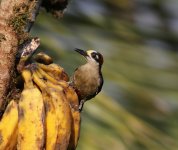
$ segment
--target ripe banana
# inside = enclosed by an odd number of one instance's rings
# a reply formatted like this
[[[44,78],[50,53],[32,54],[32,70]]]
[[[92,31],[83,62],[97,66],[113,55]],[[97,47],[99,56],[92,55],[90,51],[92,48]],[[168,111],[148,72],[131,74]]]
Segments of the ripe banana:
[[[75,150],[78,143],[78,141],[80,133],[80,128],[81,122],[80,113],[78,107],[79,109],[78,105],[79,107],[78,97],[76,93],[72,87],[68,86],[69,87],[65,88],[65,93],[66,97],[69,102],[71,107],[72,117],[72,129],[71,133],[70,142],[68,148],[68,150]]]
[[[57,145],[56,150],[66,150],[68,146],[70,138],[71,132],[71,127],[72,119],[71,112],[69,104],[68,104],[63,92],[53,88],[52,87],[50,92],[53,97],[53,101],[56,107],[58,119],[60,126],[58,130]]]
[[[38,67],[37,71],[39,75],[40,73],[41,78],[42,78],[45,80],[46,84],[50,83],[48,84],[52,83],[54,85],[58,85],[56,87],[58,88],[63,87],[61,88],[65,88],[69,86],[67,82],[62,80],[59,80],[59,81],[54,78],[54,76],[51,76],[46,72],[39,67]]]
[[[64,71],[64,69],[56,64],[52,63],[54,64],[46,65],[38,63],[39,68],[40,68],[54,78],[59,81],[59,80],[68,81],[69,81],[69,77],[68,76]]]
[[[57,143],[53,144],[55,148],[53,149],[56,150],[66,150],[68,146],[71,132],[71,125],[72,119],[71,112],[68,101],[66,99],[64,95],[62,87],[60,87],[60,85],[57,86],[48,80],[49,79],[51,80],[52,77],[48,78],[49,76],[45,73],[40,71],[38,67],[37,69],[33,74],[34,78],[33,78],[35,83],[39,86],[37,87],[41,87],[41,91],[46,90],[46,93],[50,96],[50,100],[53,109],[55,109],[56,114],[58,123],[56,123],[60,126],[58,126],[56,142]],[[47,124],[50,123],[47,119],[46,122],[47,130],[46,132],[50,132],[48,130],[48,126]],[[57,83],[57,82],[54,78],[52,81]],[[49,100],[49,96],[47,99]],[[48,140],[48,136],[47,134],[47,138]],[[45,76],[45,77],[43,76],[44,74]],[[42,96],[45,97],[45,95]],[[50,125],[49,128],[51,128]],[[50,130],[54,131],[51,129],[50,129]],[[54,116],[54,111],[53,114]],[[42,93],[43,95],[43,92]],[[50,141],[50,138],[49,139]]]
[[[42,76],[44,80],[48,80],[53,83],[56,84],[58,82],[55,78],[51,76],[46,72],[39,67],[38,66],[37,71],[40,73],[38,74],[42,74],[40,75]]]
[[[42,150],[44,146],[44,122],[45,117],[43,100],[42,95],[38,88],[37,87],[33,85],[31,73],[29,70],[23,70],[22,75],[24,79],[25,83],[24,84],[24,89],[21,94],[21,97],[19,103],[19,117],[18,130],[17,149],[20,150]]]
[[[56,146],[58,131],[57,133],[59,126],[59,121],[57,119],[56,106],[55,107],[52,101],[52,97],[49,92],[48,94],[46,91],[42,91],[43,98],[45,107],[46,118],[45,122],[46,128],[46,135],[45,142],[46,140],[45,149],[48,150],[54,150]]]
[[[41,75],[36,71],[34,72],[33,73],[33,79],[34,81],[40,88],[42,92],[43,99],[45,107],[46,120],[45,121],[46,131],[45,142],[46,140],[45,149],[48,150],[54,150],[56,146],[57,140],[58,131],[59,127],[59,122],[57,117],[56,108],[56,107],[53,102],[52,98],[53,98],[50,93],[50,89],[47,86],[42,79]]]
[[[56,84],[53,83],[48,80],[47,79],[48,75],[47,77],[44,73],[42,73],[40,78],[44,78],[43,75],[45,75],[46,76],[45,80],[46,78],[45,82],[47,86],[58,90],[62,90],[63,87],[63,91],[64,89],[66,99],[70,105],[72,116],[72,127],[71,132],[70,143],[68,149],[71,150],[75,149],[77,145],[80,133],[80,113],[78,109],[79,104],[78,99],[78,97],[74,89],[67,84],[67,82],[62,81],[62,80],[58,82],[56,82]]]
[[[18,119],[18,108],[17,104],[13,99],[8,105],[2,118],[0,122],[0,150],[14,150],[12,149],[16,146],[17,136]]]
[[[75,149],[77,145],[80,133],[80,113],[78,109],[79,104],[78,99],[78,97],[74,89],[68,85],[68,83],[62,80],[58,81],[53,78],[47,73],[40,68],[38,68],[37,71],[39,78],[44,79],[45,79],[45,84],[49,87],[53,88],[57,90],[64,90],[66,99],[70,105],[72,116],[72,127],[71,132],[70,143],[68,147],[69,150]],[[43,69],[45,65],[39,65],[40,67],[43,66]]]

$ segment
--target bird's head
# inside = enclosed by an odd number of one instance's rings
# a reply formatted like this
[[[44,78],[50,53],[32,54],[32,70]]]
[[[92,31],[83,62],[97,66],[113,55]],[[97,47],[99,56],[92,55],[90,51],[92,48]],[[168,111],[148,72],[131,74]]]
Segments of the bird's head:
[[[97,63],[101,68],[102,65],[104,60],[103,59],[102,53],[101,55],[99,52],[98,52],[94,50],[88,50],[86,51],[76,48],[75,51],[82,55],[86,58],[88,62],[93,62]]]

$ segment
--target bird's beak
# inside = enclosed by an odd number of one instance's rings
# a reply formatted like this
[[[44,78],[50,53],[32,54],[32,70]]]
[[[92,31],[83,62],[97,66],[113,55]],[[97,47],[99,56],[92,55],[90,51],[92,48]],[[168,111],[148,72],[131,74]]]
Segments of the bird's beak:
[[[88,55],[86,51],[76,48],[75,51],[84,56],[85,57],[89,56]]]

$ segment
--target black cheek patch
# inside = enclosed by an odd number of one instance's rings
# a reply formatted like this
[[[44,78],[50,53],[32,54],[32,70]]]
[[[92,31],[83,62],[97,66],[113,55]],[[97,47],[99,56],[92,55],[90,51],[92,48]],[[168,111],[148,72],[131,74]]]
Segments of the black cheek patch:
[[[94,51],[91,55],[93,59],[95,59],[101,66],[103,63],[103,57],[100,53],[96,53]]]

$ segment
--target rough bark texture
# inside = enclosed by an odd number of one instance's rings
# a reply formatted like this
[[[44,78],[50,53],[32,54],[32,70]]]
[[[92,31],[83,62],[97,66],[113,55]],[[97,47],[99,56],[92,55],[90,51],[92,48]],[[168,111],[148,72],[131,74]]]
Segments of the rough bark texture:
[[[15,59],[16,53],[18,52],[18,48],[19,44],[23,42],[23,40],[27,39],[28,37],[28,32],[30,29],[32,25],[35,20],[36,15],[38,12],[41,0],[1,0],[0,3],[0,108],[1,108],[5,101],[7,95],[10,90],[10,87],[13,83],[13,77],[12,77],[14,73]]]

